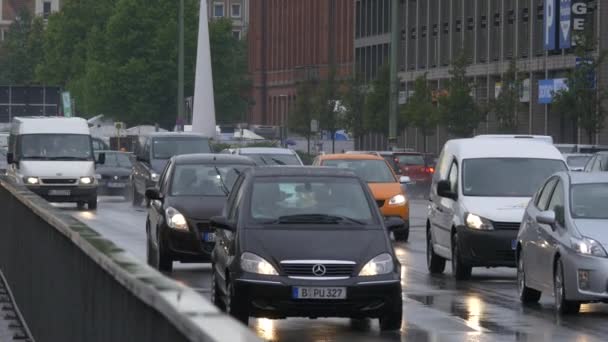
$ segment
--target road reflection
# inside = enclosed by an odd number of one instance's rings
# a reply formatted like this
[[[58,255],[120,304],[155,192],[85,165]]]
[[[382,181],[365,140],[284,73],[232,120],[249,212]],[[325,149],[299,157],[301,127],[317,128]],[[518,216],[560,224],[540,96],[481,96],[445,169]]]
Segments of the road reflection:
[[[275,321],[268,319],[261,318],[263,319],[258,319],[253,327],[254,330],[259,337],[266,341],[275,341],[277,338],[276,334]]]

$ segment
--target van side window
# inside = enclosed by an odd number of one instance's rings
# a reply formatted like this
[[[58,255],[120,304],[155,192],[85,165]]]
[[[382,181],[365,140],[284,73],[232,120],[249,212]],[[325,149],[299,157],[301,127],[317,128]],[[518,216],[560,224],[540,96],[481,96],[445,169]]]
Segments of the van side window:
[[[450,170],[448,179],[450,183],[452,193],[458,193],[458,165],[455,161],[453,162],[452,162]]]
[[[447,154],[445,150],[442,150],[442,151],[438,159],[437,168],[436,168],[438,172],[437,172],[440,179],[446,179],[449,165],[447,159]]]

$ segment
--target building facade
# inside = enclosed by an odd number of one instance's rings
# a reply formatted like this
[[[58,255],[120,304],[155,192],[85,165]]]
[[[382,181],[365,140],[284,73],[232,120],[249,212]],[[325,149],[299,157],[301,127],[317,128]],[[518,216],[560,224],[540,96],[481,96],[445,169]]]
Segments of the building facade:
[[[249,68],[253,83],[253,104],[248,117],[248,123],[283,126],[287,124],[287,115],[295,103],[298,82],[313,79],[322,79],[328,76],[331,60],[335,62],[338,78],[348,77],[353,70],[354,56],[353,37],[354,17],[353,0],[251,0],[249,38]]]
[[[520,98],[522,105],[518,118],[518,131],[512,133],[552,135],[557,142],[568,143],[587,143],[608,144],[608,130],[603,132],[589,141],[586,136],[569,117],[556,114],[551,105],[539,97],[539,85],[546,80],[562,80],[577,64],[572,48],[546,48],[546,17],[556,18],[555,27],[547,26],[556,30],[552,40],[558,39],[560,10],[563,2],[573,7],[572,16],[578,14],[576,24],[592,30],[598,39],[600,50],[608,49],[608,20],[603,20],[608,14],[608,5],[597,0],[401,0],[400,13],[401,39],[399,49],[399,75],[401,82],[401,92],[407,97],[413,87],[413,81],[419,76],[426,74],[432,90],[445,90],[451,61],[462,52],[470,64],[467,71],[474,86],[473,97],[480,103],[486,103],[496,97],[500,91],[502,75],[506,72],[511,61],[515,60],[523,86]],[[355,0],[356,15],[355,36],[356,69],[368,79],[373,79],[375,71],[387,59],[390,48],[390,16],[386,14],[390,0]],[[414,127],[403,131],[402,144],[420,150],[424,144],[423,138]],[[449,137],[443,127],[438,127],[434,135],[427,138],[427,151],[437,152]],[[501,131],[494,115],[490,113],[477,130],[476,134],[495,133]],[[604,88],[608,83],[608,69],[603,67],[598,76],[599,87]],[[569,33],[575,28],[573,20]]]
[[[250,0],[207,0],[209,19],[228,18],[232,20],[233,24],[233,34],[236,38],[240,39],[246,35],[249,24],[249,6]]]
[[[46,20],[50,14],[59,10],[61,4],[61,0],[0,0],[0,41],[4,40],[8,33],[8,29],[18,15],[20,10],[25,7],[29,12],[39,16],[43,16]]]

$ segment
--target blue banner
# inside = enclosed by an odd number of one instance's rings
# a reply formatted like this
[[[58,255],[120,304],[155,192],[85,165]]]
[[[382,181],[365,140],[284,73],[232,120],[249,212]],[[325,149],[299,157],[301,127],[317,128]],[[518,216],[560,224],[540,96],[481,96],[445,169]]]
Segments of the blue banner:
[[[556,31],[557,19],[556,0],[545,0],[544,9],[544,44],[545,50],[553,50],[557,49],[557,29]]]
[[[552,101],[552,97],[553,87],[554,83],[552,79],[547,79],[549,80],[539,80],[539,88],[538,103],[541,104],[550,104]]]
[[[559,35],[559,48],[564,49],[571,48],[572,16],[572,5],[571,0],[560,0]]]

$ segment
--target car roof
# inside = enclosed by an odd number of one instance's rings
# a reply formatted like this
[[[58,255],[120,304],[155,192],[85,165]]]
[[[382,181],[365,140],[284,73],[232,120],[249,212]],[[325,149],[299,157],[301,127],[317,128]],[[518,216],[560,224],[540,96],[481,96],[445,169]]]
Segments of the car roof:
[[[208,137],[202,134],[189,132],[153,132],[155,133],[150,133],[145,136],[148,137],[153,138],[158,137],[193,137],[208,138]]]
[[[241,148],[237,149],[237,153],[240,154],[276,154],[293,155],[296,153],[293,150],[284,148],[262,147],[250,147],[248,148]]]
[[[90,135],[90,130],[86,120],[82,118],[74,117],[69,118],[63,117],[13,117],[13,123],[12,132],[16,134],[73,134]]]
[[[563,172],[559,173],[562,177],[566,177],[569,175],[571,184],[580,184],[601,183],[608,183],[608,172],[595,172],[591,173],[583,172]]]
[[[563,156],[566,157],[574,157],[578,156],[583,157],[590,157],[594,155],[593,153],[563,153]],[[608,152],[605,153],[608,154]]]
[[[206,163],[213,164],[237,164],[250,165],[255,166],[255,162],[250,158],[241,156],[225,154],[216,154],[203,153],[199,154],[189,154],[176,156],[173,158],[175,163],[179,165],[188,164],[202,164]]]
[[[329,177],[350,177],[357,178],[356,174],[352,170],[332,167],[322,167],[300,166],[263,166],[248,170],[254,177],[292,176]]]
[[[556,147],[541,140],[529,139],[507,138],[471,138],[467,139],[457,139],[448,141],[445,148],[460,159],[493,158],[534,158],[543,159],[564,160],[563,156]]]
[[[319,160],[384,160],[384,158],[376,154],[327,154],[329,155],[325,155],[319,156]]]

